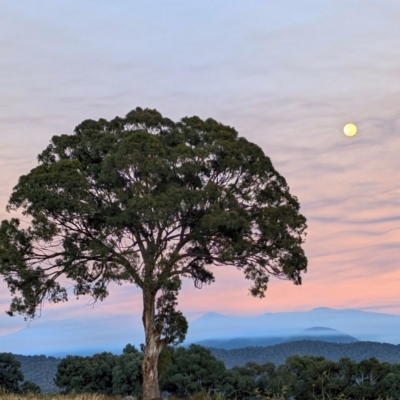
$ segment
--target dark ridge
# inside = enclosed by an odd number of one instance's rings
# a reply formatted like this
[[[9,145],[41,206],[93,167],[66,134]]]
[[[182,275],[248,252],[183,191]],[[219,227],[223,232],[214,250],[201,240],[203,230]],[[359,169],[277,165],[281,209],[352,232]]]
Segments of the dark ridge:
[[[200,341],[195,343],[204,347],[211,347],[227,349],[231,349],[247,347],[262,346],[268,346],[277,344],[283,342],[285,338],[279,337],[238,337],[240,338],[222,339],[209,339]]]
[[[358,340],[354,337],[335,329],[324,327],[313,327],[304,330],[297,334],[288,338],[281,342],[287,342],[307,340],[318,341],[322,341],[338,343],[349,343],[358,342]]]
[[[44,355],[27,356],[23,355],[14,355],[17,360],[21,363],[21,370],[24,376],[24,379],[31,381],[37,384],[41,389],[43,393],[49,393],[59,391],[53,380],[57,371],[57,367],[61,359],[53,357],[48,357]]]
[[[264,347],[289,342],[306,340],[317,341],[324,341],[338,343],[350,343],[359,341],[354,337],[335,329],[324,327],[311,327],[291,336],[260,337],[243,337],[220,339],[206,339],[195,343],[205,347],[209,347],[225,349],[235,349],[247,347]]]
[[[318,326],[314,327],[313,327],[305,329],[304,331],[330,331],[339,332],[338,330],[326,327]]]
[[[225,363],[226,367],[231,368],[237,365],[239,366],[251,361],[258,363],[272,362],[277,366],[283,364],[287,357],[294,355],[305,356],[303,355],[321,356],[333,361],[337,361],[342,357],[349,357],[357,362],[374,357],[381,362],[400,363],[400,345],[396,345],[385,343],[360,341],[352,343],[336,343],[321,341],[304,340],[298,341],[282,343],[271,346],[261,347],[252,347],[229,349],[210,348],[211,352]]]

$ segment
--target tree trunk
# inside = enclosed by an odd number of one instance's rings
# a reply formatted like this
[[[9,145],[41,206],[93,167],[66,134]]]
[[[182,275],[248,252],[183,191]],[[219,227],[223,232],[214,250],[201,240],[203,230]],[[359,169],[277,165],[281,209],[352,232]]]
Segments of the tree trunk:
[[[155,294],[150,293],[147,289],[143,289],[143,320],[145,335],[144,357],[142,366],[143,372],[143,400],[161,400],[161,395],[159,386],[158,369],[158,361],[159,355],[164,345],[160,341],[160,335],[155,326]]]

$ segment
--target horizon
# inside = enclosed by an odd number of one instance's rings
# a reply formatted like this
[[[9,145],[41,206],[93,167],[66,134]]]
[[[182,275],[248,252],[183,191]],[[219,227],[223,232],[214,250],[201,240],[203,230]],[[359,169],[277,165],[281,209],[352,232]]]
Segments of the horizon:
[[[384,343],[399,345],[400,315],[373,312],[351,309],[335,309],[324,307],[320,307],[307,311],[268,313],[253,316],[225,315],[209,312],[189,322],[189,331],[182,346],[186,346],[192,343],[215,342],[226,342],[232,340],[250,340],[263,339],[275,344],[303,334],[307,331],[313,330],[319,334],[317,330],[326,329],[337,332],[342,336],[348,336],[360,341]],[[29,326],[0,337],[0,352],[5,351],[26,355],[42,354],[60,357],[68,354],[89,355],[104,351],[120,353],[128,342],[139,348],[144,339],[139,315],[135,315],[127,322],[123,316],[108,315],[104,319],[100,316],[92,316],[87,319],[50,321]],[[80,327],[80,331],[75,330],[77,322]],[[89,342],[84,338],[90,338]]]
[[[222,0],[206,0],[200,3],[190,3],[179,0],[159,3],[122,0],[117,4],[93,0],[60,2],[44,0],[39,4],[1,1],[0,40],[2,48],[0,84],[0,221],[21,215],[4,211],[10,195],[19,178],[37,165],[37,155],[45,149],[53,135],[72,134],[75,126],[85,120],[123,116],[136,107],[156,109],[164,116],[175,120],[192,115],[214,119],[237,130],[239,135],[260,146],[289,185],[291,193],[299,199],[302,214],[307,218],[308,229],[304,247],[309,263],[301,287],[272,277],[264,299],[249,296],[249,283],[240,271],[230,267],[212,267],[217,282],[198,291],[185,279],[179,297],[179,308],[191,323],[208,312],[230,315],[260,315],[283,312],[303,312],[323,306],[332,309],[352,309],[400,316],[399,290],[400,284],[399,252],[400,244],[400,156],[400,81],[400,55],[392,51],[400,45],[400,2],[388,0],[385,5],[338,0],[333,2],[283,0],[273,4],[232,1],[228,8]],[[67,319],[76,330],[90,330],[90,323],[101,319],[120,328],[141,323],[142,297],[135,285],[110,285],[110,297],[92,307],[89,296],[75,299],[70,290],[71,282],[61,277],[60,282],[68,288],[69,302],[57,305],[45,304],[40,318],[29,324],[35,328]],[[10,317],[5,314],[11,298],[7,285],[0,279],[0,338],[23,329],[27,324],[21,316]],[[343,127],[350,122],[357,124],[358,132],[354,137],[344,136]],[[83,345],[92,339],[82,338]]]
[[[376,313],[382,314],[395,315],[400,315],[400,314],[387,312],[382,312],[372,311],[368,309],[354,308],[336,308],[325,306],[320,306],[308,309],[294,310],[283,310],[279,311],[279,310],[273,312],[269,312],[258,314],[245,315],[237,314],[225,314],[213,311],[208,311],[195,319],[201,318],[209,314],[215,314],[223,316],[236,317],[236,316],[244,318],[249,317],[249,318],[262,316],[267,314],[286,313],[297,313],[308,312],[318,310],[323,310],[344,311],[342,310],[351,311],[356,311]]]
[[[242,318],[247,319],[258,318],[266,315],[285,314],[298,314],[321,310],[338,311],[345,311],[347,312],[352,311],[385,315],[400,316],[400,313],[381,312],[368,309],[354,308],[336,308],[325,306],[319,306],[314,308],[306,309],[282,310],[276,310],[272,312],[265,312],[249,314],[245,314],[231,313],[231,314],[214,311],[207,311],[200,314],[196,313],[190,317],[187,317],[189,324],[194,321],[196,321],[209,316],[214,316],[232,318]],[[28,329],[33,326],[55,322],[53,319],[45,319],[41,316],[31,320],[24,321],[22,325],[19,325],[9,332],[2,334],[0,332],[0,338],[7,336],[24,329]],[[73,321],[73,319],[67,318],[65,319],[58,319],[64,321]],[[131,315],[140,318],[140,314],[136,313]],[[83,318],[87,318],[84,315]]]

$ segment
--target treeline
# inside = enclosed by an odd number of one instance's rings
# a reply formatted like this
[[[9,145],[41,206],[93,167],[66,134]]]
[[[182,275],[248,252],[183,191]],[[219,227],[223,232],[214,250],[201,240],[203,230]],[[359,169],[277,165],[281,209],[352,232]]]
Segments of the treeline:
[[[187,398],[199,393],[209,397],[219,395],[227,399],[249,400],[256,399],[265,399],[282,396],[287,399],[305,400],[314,399],[337,399],[372,400],[389,397],[397,400],[400,396],[400,364],[392,364],[372,358],[357,362],[345,356],[338,361],[328,360],[321,356],[289,356],[283,364],[276,366],[273,362],[261,363],[249,362],[242,366],[237,366],[229,369],[207,349],[197,344],[189,347],[168,348],[163,352],[158,366],[161,388],[164,394],[182,398]],[[75,356],[68,356],[59,362],[54,381],[61,393],[100,393],[109,395],[132,396],[141,397],[142,371],[141,366],[143,355],[133,346],[127,345],[121,355],[104,352],[89,357]],[[4,386],[6,374],[1,372],[2,364],[0,364],[0,386]],[[20,384],[12,387],[17,391],[22,391]]]
[[[358,362],[374,357],[381,362],[400,363],[400,345],[394,345],[385,343],[369,342],[360,342],[348,344],[332,343],[320,341],[299,341],[295,342],[289,342],[266,347],[250,347],[227,350],[216,348],[210,348],[212,354],[224,362],[227,369],[237,365],[242,366],[251,361],[261,364],[267,361],[272,362],[277,366],[284,364],[287,358],[293,355],[307,355],[322,356],[329,360],[336,361],[343,357],[348,357]],[[58,365],[61,359],[53,357],[47,357],[43,355],[30,356],[14,355],[21,362],[21,369],[26,380],[34,382],[41,387],[42,392],[48,393],[57,391],[58,389],[53,380],[56,374]]]
[[[212,354],[224,362],[227,368],[231,368],[235,366],[242,366],[251,361],[261,364],[267,361],[272,362],[277,366],[284,364],[287,358],[293,355],[305,355],[322,356],[329,360],[336,361],[343,357],[348,357],[358,362],[374,357],[381,362],[400,363],[400,345],[372,342],[360,342],[347,344],[339,343],[331,343],[320,341],[310,341],[306,341],[288,342],[266,347],[250,347],[227,350],[216,348],[210,348]],[[34,382],[41,387],[42,392],[49,393],[59,390],[53,381],[57,371],[57,367],[61,360],[60,358],[41,356],[30,356],[14,355],[21,362],[21,369],[26,380]]]
[[[92,356],[66,356],[58,365],[57,371],[54,381],[57,386],[62,393],[100,393],[110,395],[135,396],[141,397],[142,375],[142,367],[143,353],[138,351],[134,346],[128,344],[124,349],[122,355],[117,355],[107,352],[99,353]],[[166,356],[170,361],[170,352],[164,352],[163,357],[160,358],[159,369],[161,373],[163,372],[162,359]]]
[[[352,343],[336,343],[320,341],[314,341],[304,340],[277,344],[272,346],[260,347],[251,347],[232,349],[210,348],[211,352],[219,359],[223,360],[225,364],[228,368],[238,365],[243,365],[249,361],[262,363],[266,360],[272,362],[276,365],[284,364],[287,357],[294,355],[305,355],[322,356],[329,360],[336,361],[343,357],[348,357],[358,362],[374,357],[381,362],[400,363],[400,345],[395,345],[386,343],[370,342],[363,341]]]
[[[328,360],[320,356],[292,356],[287,358],[285,363],[277,367],[271,362],[260,364],[250,362],[243,366],[227,369],[222,361],[218,359],[207,349],[197,344],[189,347],[168,348],[162,355],[159,366],[160,382],[161,389],[165,394],[186,398],[198,393],[210,396],[218,394],[227,399],[256,399],[277,396],[299,400],[322,399],[335,399],[374,400],[378,398],[392,397],[398,400],[400,393],[400,364],[381,363],[373,357],[358,363],[348,358],[342,358],[337,362]],[[59,363],[55,381],[62,392],[68,393],[72,391],[79,393],[99,392],[103,394],[141,396],[141,388],[142,372],[141,368],[142,354],[132,346],[128,345],[121,356],[114,356],[109,353],[103,353],[88,357],[69,356]]]

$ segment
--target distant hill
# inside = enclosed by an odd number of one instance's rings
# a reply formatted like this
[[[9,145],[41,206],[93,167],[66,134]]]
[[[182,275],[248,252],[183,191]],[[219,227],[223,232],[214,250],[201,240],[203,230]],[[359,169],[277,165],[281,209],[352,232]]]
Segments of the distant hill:
[[[304,340],[314,340],[341,343],[350,343],[359,341],[354,337],[346,334],[338,330],[324,327],[313,327],[301,331],[294,335],[290,335],[270,337],[242,337],[226,339],[211,339],[199,341],[196,343],[205,347],[210,347],[226,349],[231,349],[247,347],[261,346],[261,347],[274,345],[280,343]]]
[[[268,346],[277,344],[283,342],[285,338],[281,337],[237,337],[239,338],[225,339],[209,339],[196,342],[196,344],[206,347],[209,347],[225,349],[234,349],[246,347],[264,346]]]
[[[362,341],[382,342],[396,344],[400,344],[400,315],[372,312],[353,309],[335,309],[320,307],[307,311],[268,313],[257,316],[226,316],[214,313],[209,313],[190,322],[188,334],[185,343],[200,343],[206,345],[211,345],[206,341],[213,340],[223,341],[230,340],[242,342],[244,346],[257,345],[270,345],[278,343],[277,338],[286,338],[283,340],[304,339],[316,340],[321,338],[308,337],[310,332],[302,332],[311,327],[324,327],[344,332],[354,338],[342,338],[344,342],[350,342],[356,338]],[[227,343],[228,348],[237,347],[238,343]],[[322,340],[333,340],[326,337]],[[342,342],[336,337],[335,341]],[[215,347],[221,347],[221,343]],[[302,335],[300,338],[295,336]],[[245,338],[247,342],[243,342]]]
[[[322,356],[333,361],[337,361],[342,357],[348,357],[358,362],[374,357],[381,362],[400,363],[400,345],[394,345],[386,343],[370,342],[336,343],[317,341],[301,340],[303,341],[287,342],[265,347],[250,347],[226,350],[228,349],[210,348],[210,352],[223,361],[228,368],[238,365],[243,365],[247,362],[252,361],[258,363],[272,362],[277,366],[283,364],[287,357],[294,355],[305,355]]]
[[[24,379],[31,381],[37,384],[41,389],[43,393],[56,392],[59,391],[53,380],[57,371],[57,367],[61,359],[53,357],[47,357],[43,355],[34,356],[14,355],[21,364],[21,370],[24,376]]]
[[[185,344],[204,342],[202,344],[213,347],[221,347],[216,343],[205,343],[206,340],[240,340],[252,338],[249,342],[234,343],[234,347],[241,347],[259,345],[265,346],[278,343],[277,338],[293,339],[289,337],[297,335],[307,328],[320,326],[338,330],[362,341],[371,341],[400,344],[400,315],[379,313],[350,309],[341,309],[317,308],[309,311],[267,313],[257,316],[226,316],[215,313],[209,313],[190,322]],[[141,314],[137,313],[129,317],[123,314],[93,314],[89,311],[78,318],[52,320],[40,318],[30,322],[24,328],[0,337],[0,352],[9,352],[27,355],[44,354],[48,356],[63,357],[68,354],[79,355],[91,355],[97,352],[108,351],[119,354],[127,343],[132,343],[137,347],[144,342]],[[263,340],[255,343],[254,338]]]
[[[289,342],[307,340],[314,340],[330,342],[339,343],[351,343],[356,342],[359,340],[352,336],[335,329],[324,327],[313,327],[304,330],[298,334],[290,337],[284,341]]]

